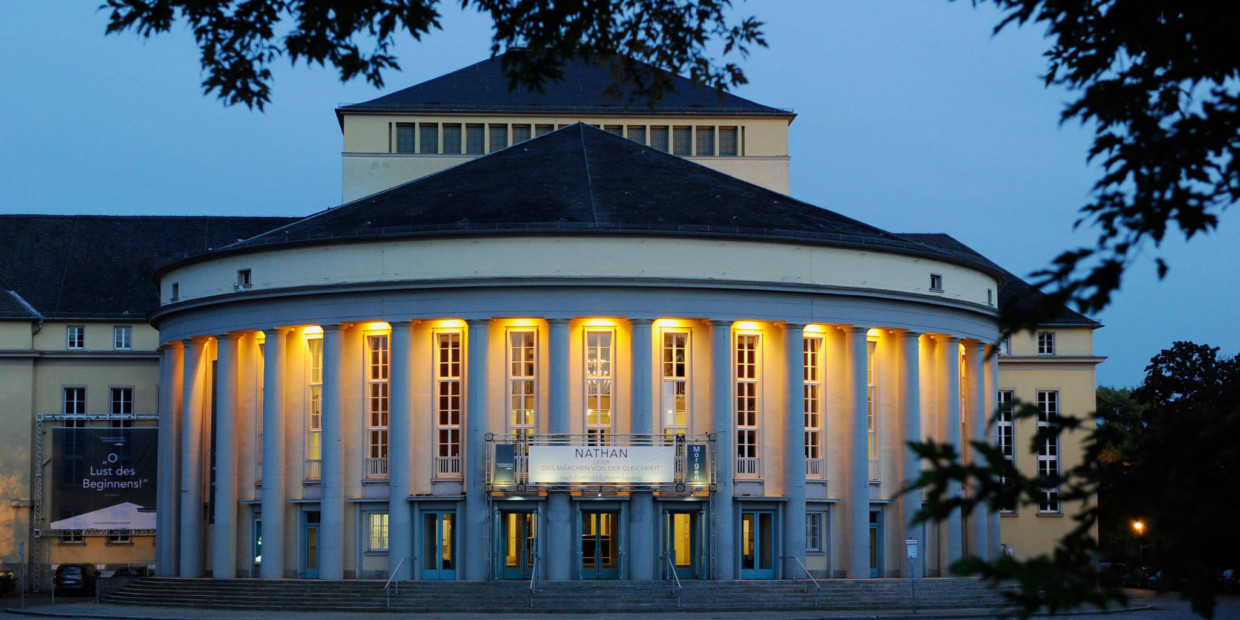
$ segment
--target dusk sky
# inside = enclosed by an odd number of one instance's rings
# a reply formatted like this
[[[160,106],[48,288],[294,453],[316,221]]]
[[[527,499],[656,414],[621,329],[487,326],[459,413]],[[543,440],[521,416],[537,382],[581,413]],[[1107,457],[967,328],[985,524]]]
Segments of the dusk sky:
[[[1059,124],[1059,113],[1071,94],[1043,86],[1045,40],[1041,28],[1010,29],[991,36],[1000,15],[989,6],[912,0],[901,2],[738,2],[737,12],[764,20],[769,45],[742,62],[750,83],[734,91],[747,99],[797,112],[791,130],[792,196],[894,232],[948,233],[1016,274],[1026,276],[1068,247],[1093,244],[1094,231],[1072,227],[1099,171],[1084,162],[1093,128]],[[338,204],[341,198],[341,133],[333,111],[339,105],[364,101],[483,60],[490,55],[490,23],[477,13],[460,13],[457,2],[441,2],[444,28],[421,41],[402,40],[395,49],[404,71],[387,73],[383,91],[359,81],[341,85],[335,71],[276,63],[273,100],[265,112],[224,106],[213,96],[203,96],[197,48],[184,26],[149,41],[132,34],[104,36],[107,14],[96,10],[98,0],[67,0],[55,2],[0,2],[0,104],[0,212],[28,214],[187,215],[306,215]],[[1136,386],[1150,357],[1178,339],[1220,346],[1224,355],[1240,353],[1240,293],[1240,221],[1224,218],[1220,232],[1186,243],[1172,238],[1159,250],[1149,247],[1128,274],[1112,308],[1094,317],[1106,325],[1095,333],[1095,352],[1108,358],[1098,369],[1099,385]],[[1172,272],[1160,283],[1154,276],[1153,256],[1166,257]]]

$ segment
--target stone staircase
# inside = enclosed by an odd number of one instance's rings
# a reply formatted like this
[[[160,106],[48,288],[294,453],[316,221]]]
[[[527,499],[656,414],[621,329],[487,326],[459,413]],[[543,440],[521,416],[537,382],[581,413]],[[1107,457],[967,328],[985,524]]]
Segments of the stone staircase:
[[[252,579],[225,580],[156,577],[139,579],[103,597],[106,602],[119,604],[233,610],[323,611],[328,612],[519,613],[670,612],[838,610],[896,610],[912,608],[910,581],[897,579],[850,580],[843,579],[819,580],[822,587],[816,598],[814,584],[789,580],[759,581],[685,581],[679,597],[672,593],[671,582],[591,581],[538,582],[538,593],[531,596],[528,582],[411,581],[394,584],[389,602],[383,581],[260,580]],[[976,579],[917,579],[916,592],[918,609],[984,608],[1003,606],[1003,595]]]

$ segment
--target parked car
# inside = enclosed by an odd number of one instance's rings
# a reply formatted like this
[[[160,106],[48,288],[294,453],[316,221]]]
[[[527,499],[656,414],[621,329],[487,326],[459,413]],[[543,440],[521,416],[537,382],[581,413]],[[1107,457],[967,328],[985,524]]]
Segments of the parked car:
[[[53,582],[55,594],[63,594],[71,592],[75,592],[87,595],[94,594],[98,577],[98,572],[94,565],[88,564],[60,564],[54,573]]]
[[[126,566],[114,571],[111,577],[116,578],[128,578],[145,577],[149,576],[149,572],[148,568],[144,566],[138,567],[134,567]]]
[[[1120,586],[1124,585],[1125,577],[1129,574],[1129,570],[1126,564],[1109,562],[1099,562],[1097,566],[1100,583],[1107,586]]]
[[[1235,593],[1240,589],[1240,582],[1238,582],[1239,577],[1235,569],[1225,569],[1218,579],[1218,592]]]

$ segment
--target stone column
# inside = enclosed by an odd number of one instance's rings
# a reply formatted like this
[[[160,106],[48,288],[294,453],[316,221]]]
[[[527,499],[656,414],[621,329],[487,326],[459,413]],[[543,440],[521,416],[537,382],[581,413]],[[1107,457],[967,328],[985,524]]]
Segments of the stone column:
[[[205,382],[205,339],[195,338],[184,342],[183,415],[181,476],[180,577],[202,577],[204,568],[202,555],[204,510],[203,497],[203,393]]]
[[[941,437],[943,442],[954,446],[962,452],[960,391],[959,338],[948,336],[943,339],[941,349],[943,373],[944,396]],[[943,522],[946,562],[942,569],[947,570],[950,565],[963,558],[962,517],[958,509],[952,511]],[[948,486],[948,497],[958,497],[962,495],[962,488],[959,482],[950,482]]]
[[[285,494],[286,474],[285,452],[286,414],[285,400],[287,371],[286,366],[287,345],[290,329],[277,327],[267,330],[264,347],[263,409],[261,413],[263,422],[262,469],[262,494],[263,554],[259,577],[265,579],[284,578],[286,502]]]
[[[922,441],[920,401],[920,362],[919,333],[909,331],[902,334],[900,352],[900,400],[902,447],[900,454],[900,472],[901,486],[907,486],[921,474],[920,458],[908,446],[909,442]],[[922,502],[922,493],[900,495],[900,523],[904,539],[916,539],[918,543],[918,557],[914,562],[913,575],[905,573],[909,569],[907,559],[901,564],[901,575],[908,577],[925,576],[916,574],[916,567],[922,565],[925,554],[925,542],[921,526],[912,526],[912,521]]]
[[[161,371],[159,396],[158,467],[159,477],[157,503],[156,562],[156,574],[163,576],[176,576],[179,571],[178,553],[179,503],[178,491],[180,480],[180,437],[184,371],[183,346],[178,342],[171,342],[161,347]]]
[[[991,355],[987,358],[985,383],[986,397],[986,406],[985,411],[988,419],[995,414],[997,408],[998,376],[998,365],[999,353],[992,344],[990,351]],[[988,516],[988,557],[995,558],[1001,547],[1002,540],[1001,529],[1001,517],[999,511],[993,509]],[[997,430],[988,428],[987,439],[992,445],[997,443]]]
[[[715,482],[717,486],[712,507],[714,538],[712,550],[714,556],[715,578],[721,580],[731,580],[736,578],[736,541],[734,536],[733,475],[736,457],[734,399],[732,379],[732,321],[710,321],[711,331],[711,405],[712,411],[711,430],[715,435]]]
[[[968,441],[970,445],[967,452],[969,462],[975,465],[982,465],[986,459],[971,446],[972,442],[986,442],[986,434],[985,347],[984,343],[977,341],[971,341],[966,344],[965,354],[967,389],[966,393]],[[967,541],[969,553],[984,559],[989,559],[988,544],[989,511],[986,505],[975,506],[968,520]],[[975,496],[980,490],[980,483],[975,482],[971,493]]]
[[[214,579],[232,579],[236,577],[236,529],[238,492],[237,433],[238,335],[229,333],[217,335],[217,378],[215,387],[216,395],[216,435],[215,516],[212,563]]]
[[[804,368],[804,325],[788,323],[784,327],[785,373],[784,456],[784,495],[788,498],[784,514],[783,579],[803,578],[806,549],[806,486]]]
[[[321,425],[322,456],[320,490],[319,578],[323,580],[343,580],[343,529],[344,506],[343,494],[344,476],[344,384],[345,380],[344,329],[341,325],[323,325],[323,379]]]
[[[652,386],[653,378],[652,321],[648,319],[632,319],[631,323],[631,410],[630,431],[635,437],[636,442],[646,442],[653,433],[654,412]],[[632,491],[630,502],[629,552],[630,576],[632,580],[651,580],[656,578],[658,564],[656,559],[654,502],[652,491],[642,489]]]
[[[490,319],[467,320],[468,328],[466,384],[466,422],[467,430],[465,452],[463,456],[466,491],[466,528],[464,534],[464,570],[467,580],[482,581],[487,579],[488,569],[485,560],[490,542],[487,535],[489,517],[486,496],[486,445],[485,436],[488,427],[489,393],[489,341]]]
[[[852,407],[847,437],[842,438],[848,452],[844,494],[845,527],[848,553],[846,562],[848,578],[868,578],[870,574],[869,547],[869,490],[868,415],[868,358],[867,327],[855,326],[845,328],[847,347],[847,362],[852,374],[850,387]]]
[[[389,461],[389,572],[401,564],[394,577],[398,580],[412,579],[413,569],[411,560],[401,561],[407,557],[413,557],[413,514],[409,499],[413,492],[412,468],[414,447],[412,383],[413,379],[412,322],[392,322],[391,333],[390,383],[391,387]]]
[[[549,383],[548,432],[554,435],[566,435],[570,433],[571,425],[569,406],[570,400],[570,319],[549,319]],[[563,491],[553,491],[548,494],[546,540],[546,577],[550,580],[570,580],[574,556],[573,549],[574,530],[571,515],[571,504],[568,493]]]

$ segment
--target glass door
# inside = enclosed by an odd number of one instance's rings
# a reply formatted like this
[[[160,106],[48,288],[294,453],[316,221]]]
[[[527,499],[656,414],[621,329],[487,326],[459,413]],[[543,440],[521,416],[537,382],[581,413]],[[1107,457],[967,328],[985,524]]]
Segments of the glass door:
[[[882,561],[883,557],[882,546],[883,533],[882,532],[882,514],[881,510],[871,510],[869,514],[869,540],[870,562],[870,577],[877,578],[882,575]]]
[[[319,578],[319,522],[320,512],[306,512],[306,521],[303,527],[303,545],[302,553],[304,565],[304,574],[306,578],[315,579]]]
[[[690,579],[699,578],[700,535],[700,518],[698,512],[681,512],[667,510],[663,511],[663,523],[664,539],[663,550],[664,556],[668,557],[678,577],[682,579]],[[668,568],[668,560],[664,560],[661,572],[665,574]]]
[[[456,578],[454,537],[455,533],[455,511],[433,511],[423,513],[422,546],[422,579],[433,580],[450,580]]]
[[[774,530],[775,516],[773,511],[741,511],[741,577],[751,579],[774,579],[774,571],[775,535]]]
[[[504,579],[529,579],[534,568],[534,556],[537,545],[536,522],[536,513],[532,511],[500,511],[501,543],[502,547],[500,575]]]
[[[580,546],[579,551],[581,559],[581,574],[583,579],[619,579],[619,513],[612,511],[601,512],[591,511],[582,511]]]

